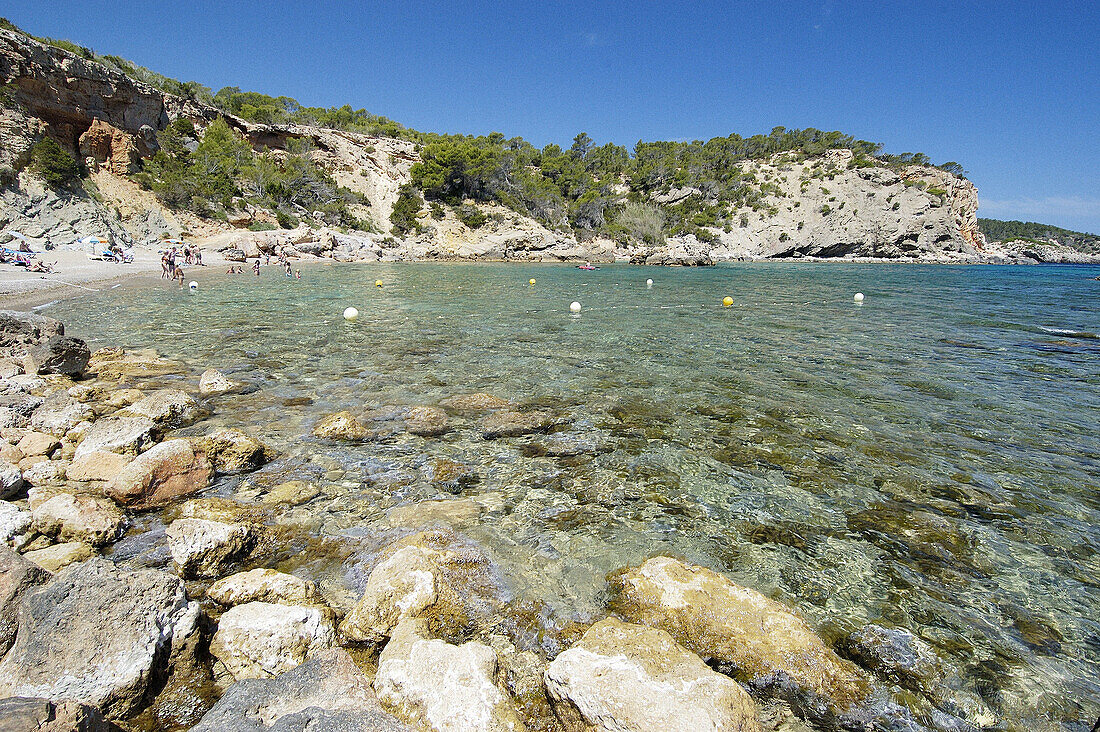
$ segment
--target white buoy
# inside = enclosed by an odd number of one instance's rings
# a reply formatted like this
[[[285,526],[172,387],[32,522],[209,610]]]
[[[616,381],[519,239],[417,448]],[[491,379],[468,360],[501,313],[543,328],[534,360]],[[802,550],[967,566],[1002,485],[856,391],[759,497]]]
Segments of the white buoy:
[[[856,292],[853,299],[855,303],[862,303],[864,300],[864,294],[860,292]]]
[[[192,281],[189,283],[189,287],[191,291],[197,290],[198,286],[198,284],[196,281]]]
[[[354,307],[349,307],[344,310],[343,315],[345,320],[350,322],[356,320],[359,314],[358,310]]]
[[[570,311],[573,313],[579,313],[581,310],[581,303],[575,301],[570,304]]]
[[[651,288],[653,284],[653,280],[651,279],[647,279],[646,282],[647,288]]]

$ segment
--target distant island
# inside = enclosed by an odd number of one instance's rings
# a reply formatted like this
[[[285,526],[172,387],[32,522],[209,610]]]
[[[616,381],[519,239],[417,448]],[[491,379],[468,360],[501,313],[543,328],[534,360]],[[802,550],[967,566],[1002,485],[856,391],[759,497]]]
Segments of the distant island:
[[[199,240],[237,260],[278,250],[292,256],[374,261],[431,259],[628,262],[654,264],[705,265],[723,261],[788,258],[947,262],[1086,261],[1099,254],[1095,238],[1050,227],[977,219],[978,193],[957,161],[934,165],[924,153],[884,154],[882,145],[835,131],[776,127],[768,133],[689,142],[638,142],[632,150],[578,133],[570,146],[536,147],[520,137],[422,133],[361,109],[304,107],[292,98],[177,81],[112,55],[102,55],[67,41],[33,37],[0,18],[0,223],[52,249],[91,234],[126,246],[182,237]]]

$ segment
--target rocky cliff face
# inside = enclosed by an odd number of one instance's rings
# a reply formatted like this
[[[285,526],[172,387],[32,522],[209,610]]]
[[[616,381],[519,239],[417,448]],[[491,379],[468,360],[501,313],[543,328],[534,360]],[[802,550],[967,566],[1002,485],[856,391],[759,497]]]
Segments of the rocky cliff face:
[[[12,226],[46,246],[63,246],[91,233],[124,243],[153,242],[161,236],[217,237],[210,245],[244,252],[290,246],[304,254],[345,259],[468,259],[538,261],[627,261],[652,264],[704,265],[722,261],[771,258],[868,258],[916,261],[1059,261],[1065,254],[1056,247],[1023,249],[986,245],[977,225],[978,194],[972,183],[935,168],[911,166],[899,171],[881,165],[855,168],[850,150],[832,150],[820,158],[800,161],[784,155],[740,164],[744,174],[767,186],[768,196],[754,208],[737,209],[730,230],[711,229],[706,243],[693,236],[675,237],[658,246],[596,238],[582,241],[499,206],[481,206],[489,222],[473,231],[448,210],[438,219],[426,209],[420,212],[421,234],[402,239],[360,232],[347,235],[314,229],[254,236],[245,230],[251,224],[275,221],[271,212],[243,206],[223,223],[168,209],[128,178],[157,147],[156,133],[181,116],[201,129],[221,115],[257,148],[278,155],[294,137],[311,139],[314,159],[341,185],[364,195],[365,203],[352,212],[381,232],[389,232],[392,208],[419,157],[413,142],[308,126],[255,124],[194,101],[170,95],[102,65],[13,32],[0,30],[0,188],[0,228]],[[87,165],[95,185],[91,193],[54,193],[17,171],[26,166],[33,143],[48,134]],[[669,203],[706,195],[697,189],[674,189],[655,195],[654,202]]]

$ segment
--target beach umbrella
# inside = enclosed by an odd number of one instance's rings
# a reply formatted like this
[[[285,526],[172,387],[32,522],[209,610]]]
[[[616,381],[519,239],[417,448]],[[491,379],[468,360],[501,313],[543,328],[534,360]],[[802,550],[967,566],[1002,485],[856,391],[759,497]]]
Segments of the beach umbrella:
[[[20,242],[19,250],[24,251],[31,252],[29,239],[23,234],[13,231],[8,230],[3,232],[3,235],[6,235]]]

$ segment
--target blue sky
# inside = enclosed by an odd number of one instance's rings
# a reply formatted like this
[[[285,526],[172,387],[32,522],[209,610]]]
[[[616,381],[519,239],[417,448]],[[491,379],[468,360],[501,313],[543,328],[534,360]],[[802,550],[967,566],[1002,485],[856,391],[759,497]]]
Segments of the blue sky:
[[[32,33],[70,39],[101,52],[119,55],[178,79],[291,96],[312,107],[352,104],[424,131],[519,134],[537,145],[569,142],[577,132],[632,147],[639,139],[698,139],[769,131],[775,125],[836,129],[885,144],[887,152],[922,151],[936,162],[960,161],[980,190],[981,216],[1035,220],[1100,234],[1100,2],[841,2],[832,0],[751,2],[661,2],[606,0],[588,3],[268,2],[200,1],[186,3],[6,0],[0,13]]]

